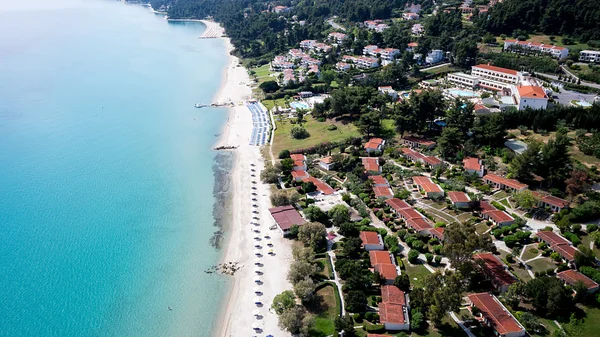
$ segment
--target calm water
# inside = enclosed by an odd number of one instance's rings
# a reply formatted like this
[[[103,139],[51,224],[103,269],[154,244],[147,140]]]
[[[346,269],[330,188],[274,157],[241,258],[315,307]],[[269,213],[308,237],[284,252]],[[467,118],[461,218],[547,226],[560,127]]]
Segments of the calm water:
[[[225,280],[203,272],[218,261],[220,253],[208,244],[213,233],[213,153],[211,148],[226,119],[226,111],[215,109],[193,109],[193,103],[208,103],[217,91],[226,62],[222,41],[197,39],[205,27],[195,23],[168,23],[145,8],[112,1],[90,0],[17,0],[0,6],[0,336],[208,336],[213,327],[225,289]]]

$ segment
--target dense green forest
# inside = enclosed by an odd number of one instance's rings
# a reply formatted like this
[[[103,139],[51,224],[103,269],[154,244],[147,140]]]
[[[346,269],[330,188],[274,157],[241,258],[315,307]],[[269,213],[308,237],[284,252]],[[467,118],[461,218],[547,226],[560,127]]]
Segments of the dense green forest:
[[[506,0],[489,9],[489,18],[481,17],[477,23],[479,27],[496,34],[512,34],[516,29],[530,32],[540,32],[550,35],[570,35],[578,38],[582,41],[600,40],[600,0]]]

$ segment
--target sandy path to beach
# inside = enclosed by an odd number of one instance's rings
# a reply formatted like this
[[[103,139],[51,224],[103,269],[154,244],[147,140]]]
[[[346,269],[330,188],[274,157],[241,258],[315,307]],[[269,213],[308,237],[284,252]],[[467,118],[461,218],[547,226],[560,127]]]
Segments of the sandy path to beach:
[[[269,229],[274,223],[269,214],[270,200],[270,186],[260,183],[260,172],[265,165],[258,147],[249,145],[252,128],[252,115],[245,105],[238,105],[251,96],[250,80],[245,68],[239,66],[237,58],[231,57],[225,77],[225,82],[214,102],[232,101],[236,107],[231,108],[228,120],[220,140],[217,146],[239,146],[235,151],[235,161],[231,175],[233,192],[232,213],[232,222],[227,231],[227,241],[223,262],[237,262],[244,266],[233,276],[233,284],[228,295],[227,302],[220,321],[221,326],[217,330],[218,336],[266,336],[270,334],[276,337],[290,335],[277,327],[277,316],[269,310],[274,296],[291,287],[286,277],[291,259],[291,243],[281,237],[279,231]],[[260,243],[262,255],[260,265],[262,284],[255,283],[255,258],[255,243]],[[254,302],[255,298],[260,298],[263,306],[257,306]],[[257,331],[252,329],[253,324],[257,324],[262,328]],[[232,50],[228,39],[224,39],[228,50]],[[253,314],[257,309],[263,316],[258,318]],[[259,295],[253,291],[257,287],[262,291]],[[273,249],[274,255],[268,254],[269,249]],[[249,224],[257,221],[258,226]],[[266,244],[272,242],[272,248]],[[254,232],[255,227],[260,233]],[[256,235],[261,240],[255,240]]]

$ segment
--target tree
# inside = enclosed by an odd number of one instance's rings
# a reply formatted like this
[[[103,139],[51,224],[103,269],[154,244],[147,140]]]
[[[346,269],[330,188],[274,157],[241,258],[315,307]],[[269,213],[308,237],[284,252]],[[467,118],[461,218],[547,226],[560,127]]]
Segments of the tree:
[[[417,262],[419,254],[419,251],[412,249],[411,249],[408,254],[408,261],[413,264],[414,264]]]
[[[278,158],[281,159],[291,158],[290,157],[290,151],[288,150],[284,150],[280,151]]]
[[[450,127],[445,127],[442,132],[441,136],[439,137],[438,142],[437,148],[439,153],[442,158],[447,159],[453,158],[456,156],[465,140],[465,136],[458,128]]]
[[[524,312],[520,314],[519,320],[529,333],[530,332],[535,332],[538,328],[540,324],[538,318],[534,315],[528,312]]]
[[[571,164],[570,149],[571,143],[565,129],[559,129],[556,134],[555,138],[549,139],[547,143],[542,147],[541,160],[542,164],[539,168],[539,175],[546,178],[549,187],[556,183],[562,183],[566,178],[571,170]]]
[[[363,290],[351,290],[346,294],[344,299],[346,306],[346,310],[349,312],[363,312],[367,304],[367,297]]]
[[[298,261],[313,262],[314,258],[315,258],[315,254],[312,248],[294,245],[292,248],[292,254],[294,261]]]
[[[294,261],[290,266],[287,277],[288,281],[294,285],[303,280],[307,277],[312,277],[319,271],[316,265],[310,262],[304,261]]]
[[[410,328],[414,331],[419,331],[422,329],[425,322],[424,315],[418,310],[412,309],[411,312]]]
[[[573,286],[573,290],[575,291],[575,295],[574,300],[577,303],[581,303],[584,301],[588,294],[588,288],[585,284],[585,283],[581,281],[577,281]]]
[[[475,230],[474,226],[466,223],[455,223],[446,227],[444,232],[445,242],[443,250],[444,254],[450,261],[451,265],[465,277],[469,277],[475,269],[474,263],[472,259],[473,252],[478,250],[487,251],[491,251],[493,246],[489,235],[475,235]]]
[[[371,136],[373,134],[378,134],[381,130],[381,114],[375,111],[371,111],[361,115],[358,121],[357,125],[361,133],[367,136]]]
[[[309,221],[316,221],[324,224],[327,222],[328,218],[326,213],[318,207],[313,205],[310,206],[304,209],[304,214]]]
[[[524,190],[513,195],[513,197],[518,207],[525,209],[531,209],[535,207],[539,204],[539,198],[538,198],[529,190]]]
[[[342,223],[339,227],[339,231],[338,232],[345,237],[358,237],[359,235],[359,230],[355,224],[351,222],[344,222],[346,223]]]
[[[566,191],[569,195],[573,197],[579,194],[589,191],[590,187],[590,180],[589,176],[585,170],[579,169],[572,170],[569,178],[565,180]]]
[[[350,221],[350,213],[348,208],[343,205],[340,204],[333,207],[328,211],[328,215],[331,219],[332,223],[336,226],[340,226],[342,224]]]
[[[515,283],[514,283],[509,286],[507,291],[502,295],[506,303],[512,308],[516,310],[518,307],[522,297],[524,293],[524,284],[519,282]]]
[[[336,317],[334,321],[335,330],[338,331],[344,331],[346,336],[350,337],[354,337],[355,333],[354,322],[351,316],[347,313],[344,316],[340,317]]]
[[[450,109],[446,113],[446,127],[450,127],[459,129],[465,135],[473,126],[475,116],[473,112],[473,103],[460,99],[455,99]]]
[[[572,308],[572,298],[570,293],[563,285],[561,281],[555,278],[547,277],[540,277],[531,280],[525,285],[524,294],[530,301],[535,310],[550,317],[555,317],[567,314]]]
[[[478,48],[477,47],[476,40],[466,38],[461,40],[455,44],[454,53],[454,64],[460,67],[464,68],[468,68],[474,65],[477,57]]]
[[[295,125],[291,130],[291,137],[295,139],[304,139],[310,137],[310,135],[308,131],[303,127],[299,125]]]
[[[587,246],[581,244],[577,247],[578,251],[575,252],[574,259],[575,265],[579,268],[585,266],[591,266],[595,265],[595,262],[596,258],[594,252]]]
[[[512,161],[510,165],[510,171],[513,177],[517,179],[526,180],[531,180],[533,174],[537,172],[541,161],[540,155],[542,146],[540,142],[532,141],[528,143],[528,148],[521,154],[516,156]]]
[[[315,294],[316,286],[313,280],[309,277],[305,277],[305,278],[294,285],[294,292],[299,299],[304,303],[310,302],[313,298],[314,294]]]
[[[307,181],[309,182],[303,182],[302,185],[302,189],[304,192],[305,193],[311,193],[317,190],[317,188],[315,184],[311,181]]]
[[[279,90],[279,86],[276,81],[265,81],[259,85],[260,90],[261,89],[266,93],[272,93],[278,90]]]
[[[295,297],[293,291],[287,290],[279,294],[274,297],[273,302],[271,308],[279,315],[285,311],[295,306]]]
[[[394,285],[400,289],[401,290],[406,292],[410,290],[410,279],[406,273],[397,276],[394,281]]]
[[[444,275],[437,271],[436,273],[428,275],[425,279],[424,283],[424,294],[423,298],[428,317],[436,326],[440,325],[443,318],[448,311],[454,311],[458,310],[461,304],[463,288],[462,284],[462,275],[458,272],[446,271]]]
[[[268,164],[261,172],[260,177],[262,182],[270,184],[279,182],[278,181],[278,179],[281,172],[281,170],[270,164]]]
[[[279,319],[278,323],[279,327],[291,333],[292,334],[296,334],[300,333],[304,326],[304,321],[306,314],[306,310],[301,306],[297,305],[293,307],[285,310],[279,315]]]
[[[326,243],[326,229],[324,225],[320,223],[313,222],[309,222],[300,227],[298,235],[298,239],[306,245],[310,246],[316,251],[324,247]]]
[[[344,241],[343,251],[346,256],[350,258],[358,258],[362,252],[362,241],[360,238],[356,237],[349,237],[351,238],[347,238],[345,242]]]
[[[297,202],[299,198],[299,194],[294,190],[295,191],[278,190],[280,191],[275,191],[270,197],[271,204],[274,206],[278,206],[291,205]]]

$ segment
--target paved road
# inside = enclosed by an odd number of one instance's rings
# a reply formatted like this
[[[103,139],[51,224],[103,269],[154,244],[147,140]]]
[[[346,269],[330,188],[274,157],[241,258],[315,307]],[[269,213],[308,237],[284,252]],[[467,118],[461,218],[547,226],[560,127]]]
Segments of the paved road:
[[[592,82],[586,82],[582,81],[580,85],[586,86],[598,89],[600,89],[600,84],[590,83]],[[549,74],[541,73],[540,74],[546,77],[550,78],[554,80],[558,80],[558,76]]]
[[[333,18],[326,20],[327,23],[331,25],[334,29],[343,30],[341,31],[346,31],[346,29],[342,26],[336,23]]]

